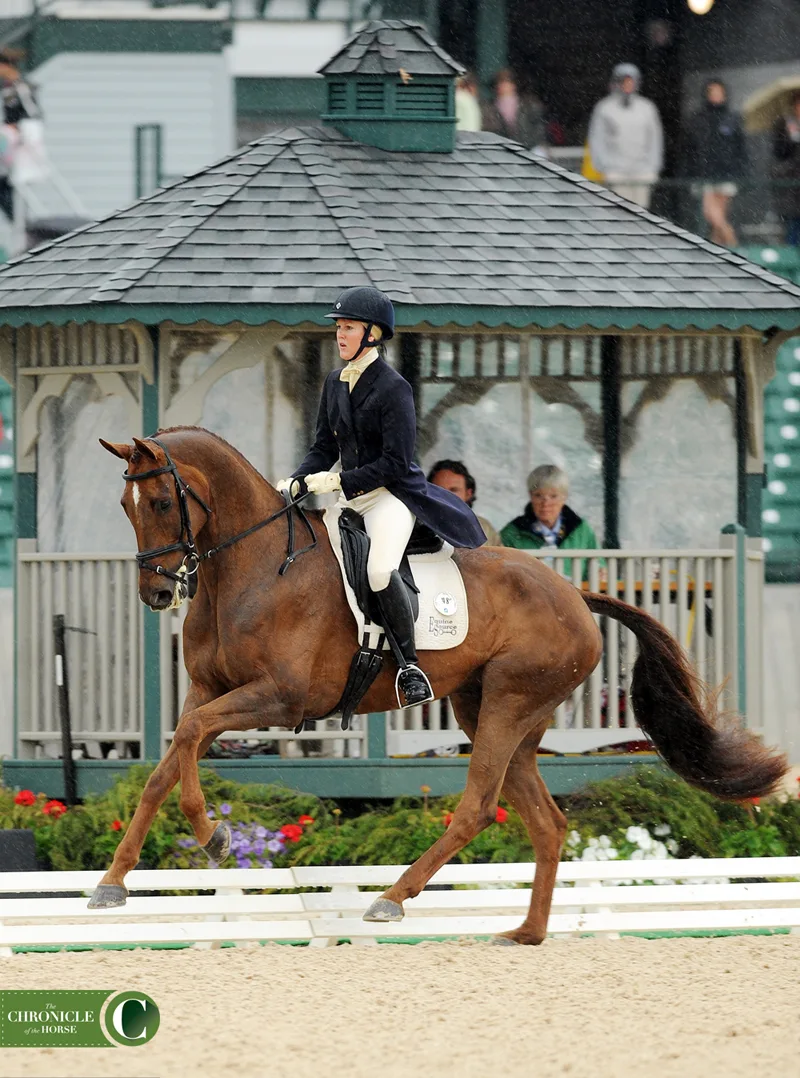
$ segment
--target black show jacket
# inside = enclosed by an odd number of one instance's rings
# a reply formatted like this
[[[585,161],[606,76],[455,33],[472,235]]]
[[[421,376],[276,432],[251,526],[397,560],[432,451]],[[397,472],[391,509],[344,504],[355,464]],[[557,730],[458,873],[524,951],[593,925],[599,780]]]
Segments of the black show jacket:
[[[351,394],[348,383],[339,380],[340,369],[330,372],[325,381],[317,420],[315,441],[293,478],[331,469],[340,457],[342,464],[341,481],[343,493],[348,500],[384,486],[407,507],[415,517],[446,541],[457,547],[478,547],[487,539],[474,513],[466,503],[442,488],[429,484],[413,458],[416,439],[416,420],[412,389],[408,382],[380,356],[371,363],[361,375]]]

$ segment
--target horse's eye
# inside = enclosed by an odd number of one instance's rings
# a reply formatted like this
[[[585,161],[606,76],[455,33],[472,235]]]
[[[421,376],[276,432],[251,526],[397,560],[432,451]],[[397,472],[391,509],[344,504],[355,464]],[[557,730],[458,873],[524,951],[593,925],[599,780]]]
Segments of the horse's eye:
[[[159,500],[158,507],[160,510],[165,512],[171,508],[172,502],[170,498]]]

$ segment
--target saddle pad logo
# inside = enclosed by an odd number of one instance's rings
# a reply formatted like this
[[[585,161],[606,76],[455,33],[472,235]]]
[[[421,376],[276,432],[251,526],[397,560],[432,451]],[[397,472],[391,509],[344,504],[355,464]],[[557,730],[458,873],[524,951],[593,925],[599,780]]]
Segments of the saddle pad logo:
[[[434,599],[434,608],[441,614],[447,616],[453,616],[457,612],[458,606],[457,602],[454,596],[448,593],[440,592]]]

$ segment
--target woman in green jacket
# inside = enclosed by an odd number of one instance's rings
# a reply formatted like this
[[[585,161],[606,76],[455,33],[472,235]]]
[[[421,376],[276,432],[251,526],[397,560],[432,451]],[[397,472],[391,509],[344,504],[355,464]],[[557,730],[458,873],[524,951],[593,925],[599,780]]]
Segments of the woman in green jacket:
[[[501,535],[504,546],[522,549],[540,549],[546,547],[565,549],[598,549],[596,535],[590,525],[573,511],[566,503],[568,492],[568,480],[565,472],[554,465],[542,465],[533,470],[528,477],[530,500],[523,513],[502,528]],[[563,572],[569,577],[572,571],[571,560],[566,558],[563,562]],[[586,564],[581,575],[586,576]]]

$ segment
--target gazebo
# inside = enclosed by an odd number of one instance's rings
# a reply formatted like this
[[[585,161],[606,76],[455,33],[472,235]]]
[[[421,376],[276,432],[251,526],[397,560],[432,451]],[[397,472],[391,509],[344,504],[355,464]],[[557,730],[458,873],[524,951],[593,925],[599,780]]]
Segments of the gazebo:
[[[721,556],[714,599],[716,672],[733,677],[734,697],[759,729],[757,644],[745,638],[744,602],[754,622],[760,600],[760,493],[763,480],[763,388],[773,373],[775,348],[800,326],[800,287],[657,217],[506,139],[455,131],[454,86],[460,67],[415,23],[388,20],[360,30],[324,68],[328,106],[320,126],[281,130],[97,223],[19,257],[0,270],[0,370],[16,390],[16,748],[5,774],[58,793],[59,709],[53,670],[52,618],[56,613],[84,632],[69,635],[70,700],[75,743],[116,747],[119,757],[155,760],[171,735],[185,677],[178,655],[179,620],[145,611],[137,600],[130,528],[118,509],[119,471],[95,439],[150,434],[159,426],[200,423],[225,435],[272,480],[294,468],[310,435],[322,379],[336,363],[323,316],[339,289],[367,281],[391,294],[400,328],[390,357],[416,389],[419,419],[418,450],[423,466],[440,457],[464,457],[478,482],[478,510],[499,526],[520,512],[528,470],[545,459],[559,463],[571,474],[571,500],[604,537],[613,585],[650,605],[650,578],[705,581],[714,551]],[[296,759],[263,756],[217,763],[237,774],[284,780],[326,794],[372,796],[460,787],[465,762],[459,758],[386,758],[390,720],[374,716],[359,735],[359,757]],[[554,758],[552,788],[566,788],[595,768],[621,766],[620,756]],[[607,673],[608,707],[595,701],[574,732],[605,730],[619,720],[616,691],[624,689],[616,670]],[[101,787],[126,761],[105,758],[78,760],[79,790]],[[731,522],[741,528],[726,549],[717,536]]]

